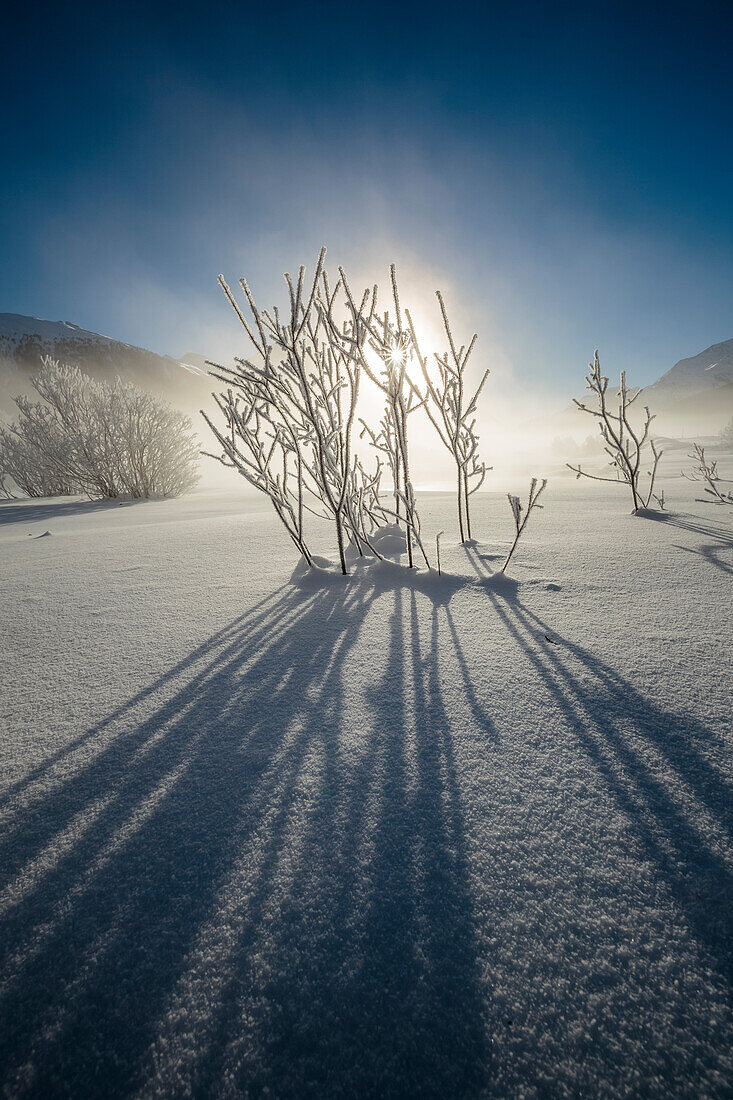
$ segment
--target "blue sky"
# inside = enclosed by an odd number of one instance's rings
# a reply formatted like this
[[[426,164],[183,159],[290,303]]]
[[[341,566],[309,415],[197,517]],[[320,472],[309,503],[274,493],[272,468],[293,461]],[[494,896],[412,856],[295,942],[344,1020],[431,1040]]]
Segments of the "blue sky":
[[[650,382],[680,358],[733,335],[733,102],[730,77],[731,10],[729,5],[559,4],[212,4],[199,6],[121,4],[115,11],[47,5],[16,16],[2,47],[5,162],[0,177],[0,310],[66,320],[162,352],[225,355],[242,350],[236,323],[216,286],[216,274],[246,275],[264,304],[279,294],[281,272],[313,260],[320,244],[360,282],[382,277],[394,259],[409,291],[432,311],[431,291],[442,285],[461,325],[479,330],[477,369],[485,363],[505,385],[567,391],[598,344],[608,370],[626,368],[639,383]]]

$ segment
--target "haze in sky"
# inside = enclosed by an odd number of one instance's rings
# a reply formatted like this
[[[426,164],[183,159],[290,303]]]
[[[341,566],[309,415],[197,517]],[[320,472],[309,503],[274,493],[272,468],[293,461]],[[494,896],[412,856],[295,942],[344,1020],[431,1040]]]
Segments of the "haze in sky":
[[[329,268],[344,262],[356,284],[383,277],[395,260],[407,288],[434,310],[433,289],[443,287],[457,324],[480,334],[475,370],[488,366],[503,385],[573,393],[595,345],[612,372],[625,367],[639,383],[651,382],[680,358],[733,335],[730,288],[733,282],[732,125],[729,62],[731,11],[727,4],[668,5],[492,4],[213,4],[205,5],[50,6],[11,15],[2,46],[6,101],[0,197],[0,309],[64,320],[172,355],[195,351],[222,358],[242,351],[241,331],[215,283],[220,270],[232,282],[245,273],[263,305],[282,294],[281,273],[313,261],[322,242],[329,248]]]

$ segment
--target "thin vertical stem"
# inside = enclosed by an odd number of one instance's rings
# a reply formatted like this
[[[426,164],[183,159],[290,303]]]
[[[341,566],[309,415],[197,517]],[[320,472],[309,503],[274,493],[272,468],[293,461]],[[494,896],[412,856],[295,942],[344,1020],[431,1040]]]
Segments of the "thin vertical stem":
[[[467,474],[465,468],[463,470],[463,484],[465,500],[465,511],[468,540],[472,539],[470,516],[468,483]]]

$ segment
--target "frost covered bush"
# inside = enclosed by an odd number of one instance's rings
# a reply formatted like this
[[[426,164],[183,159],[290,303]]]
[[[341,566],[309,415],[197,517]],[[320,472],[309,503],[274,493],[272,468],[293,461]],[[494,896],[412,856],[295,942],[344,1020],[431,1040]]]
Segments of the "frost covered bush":
[[[616,395],[618,402],[615,413],[610,407],[607,393],[609,381],[602,373],[597,349],[586,377],[586,387],[596,396],[595,409],[573,398],[579,409],[598,419],[603,445],[615,474],[611,477],[588,473],[578,465],[566,464],[579,477],[583,476],[596,480],[627,483],[631,491],[634,511],[648,506],[653,494],[657,466],[662,453],[650,437],[649,428],[654,417],[648,407],[644,408],[645,418],[641,428],[635,428],[630,417],[630,409],[642,391],[638,389],[631,391],[627,388],[625,372],[621,372],[619,389]],[[651,459],[643,457],[647,447],[651,453]],[[644,489],[641,481],[645,475],[649,479]],[[642,466],[649,462],[652,468],[645,471]]]
[[[0,471],[31,497],[81,492],[92,498],[140,498],[177,496],[191,489],[198,479],[196,471],[198,449],[189,418],[127,381],[101,382],[84,375],[77,367],[63,366],[47,357],[40,372],[32,380],[41,401],[20,397],[14,400],[20,414],[14,423],[0,428]]]
[[[343,346],[330,317],[339,284],[331,291],[323,265],[326,251],[322,248],[309,289],[305,283],[305,268],[301,266],[296,284],[285,275],[291,306],[283,318],[277,308],[260,311],[245,280],[239,280],[252,318],[249,324],[222,275],[218,280],[244,328],[255,351],[254,359],[239,359],[236,370],[214,365],[211,374],[227,385],[225,393],[213,395],[226,423],[221,429],[202,411],[203,416],[221,447],[221,453],[211,456],[234,468],[256,488],[268,496],[281,522],[310,567],[315,563],[305,540],[304,519],[306,511],[334,521],[341,569],[347,574],[346,551],[349,541],[361,551],[375,525],[367,503],[378,504],[378,480],[365,475],[352,447],[361,365],[350,344]],[[364,340],[366,334],[357,333],[355,341]],[[317,309],[316,296],[322,296]]]
[[[324,268],[325,250],[321,250],[312,280],[306,285],[304,266],[295,281],[285,274],[289,303],[284,311],[259,309],[245,279],[240,280],[247,316],[222,276],[218,280],[242,325],[255,354],[237,360],[234,369],[210,363],[210,373],[227,388],[213,397],[225,421],[217,425],[202,409],[202,414],[222,450],[211,456],[235,469],[268,498],[292,540],[309,566],[315,564],[305,538],[305,516],[309,512],[333,522],[342,573],[347,573],[347,547],[380,556],[375,530],[392,522],[404,527],[408,566],[413,568],[418,553],[430,570],[412,479],[408,438],[409,418],[422,407],[456,461],[460,534],[470,533],[468,498],[480,485],[487,468],[478,458],[474,411],[486,374],[472,397],[465,387],[465,371],[476,337],[467,348],[456,349],[442,297],[438,295],[451,354],[437,357],[439,379],[433,382],[418,345],[411,316],[401,305],[394,265],[390,266],[390,298],[387,310],[379,310],[377,285],[356,298],[342,267],[333,287]],[[359,437],[369,443],[377,464],[369,470],[355,453],[356,412],[361,382],[365,376],[384,397],[384,413],[376,427],[360,420]],[[379,497],[383,470],[391,474],[394,508],[388,508]],[[408,373],[408,362],[415,357],[420,364],[427,387],[425,397]]]
[[[692,453],[687,456],[694,461],[691,473],[682,475],[689,480],[704,483],[704,490],[708,495],[703,502],[719,505],[733,505],[733,493],[724,491],[719,484],[721,480],[717,468],[717,461],[706,458],[704,446],[694,442]]]
[[[406,374],[405,339],[393,272],[394,316],[376,314],[377,288],[365,292],[357,304],[342,269],[333,288],[324,269],[325,251],[321,250],[312,279],[306,287],[304,266],[295,281],[285,275],[290,304],[286,311],[259,309],[245,280],[239,280],[251,319],[247,319],[222,275],[218,280],[246,332],[255,354],[251,359],[238,359],[236,369],[212,364],[211,374],[228,388],[214,397],[225,423],[218,426],[201,410],[222,451],[212,457],[235,469],[268,498],[289,535],[309,565],[315,564],[305,538],[304,519],[309,512],[334,523],[341,571],[347,573],[346,550],[350,544],[360,555],[366,550],[381,557],[371,535],[393,518],[405,525],[409,565],[413,566],[413,544],[419,548],[429,568],[421,537],[408,456],[407,417],[417,407],[414,389]],[[376,468],[368,471],[354,451],[356,410],[362,374],[366,374],[385,395],[385,415],[381,431],[370,431],[370,439],[377,453]],[[387,509],[378,495],[385,462],[394,477],[395,511]],[[378,354],[384,369],[377,371],[367,359],[366,345]]]

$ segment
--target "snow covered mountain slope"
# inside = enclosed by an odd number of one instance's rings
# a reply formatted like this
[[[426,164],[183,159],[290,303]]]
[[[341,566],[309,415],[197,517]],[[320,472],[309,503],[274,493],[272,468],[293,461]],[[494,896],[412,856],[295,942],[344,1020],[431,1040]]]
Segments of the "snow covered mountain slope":
[[[702,391],[715,389],[733,384],[733,339],[711,346],[693,357],[680,360],[655,383],[644,391],[659,408],[664,407],[684,396]]]
[[[180,361],[82,328],[70,322],[56,322],[4,312],[0,317],[0,402],[5,407],[16,392],[27,392],[31,377],[40,366],[41,356],[49,354],[63,362],[77,365],[88,374],[98,378],[112,378],[118,375],[166,398],[182,407],[198,407],[202,396],[209,393],[209,380],[198,370],[186,369]],[[195,356],[196,366],[203,357]]]
[[[654,430],[656,435],[691,437],[717,433],[733,416],[733,339],[711,346],[695,356],[680,360],[654,383],[642,387],[643,392],[637,403],[640,417],[642,408],[647,405],[655,415]],[[527,426],[540,434],[547,433],[549,423],[552,433],[566,433],[577,436],[586,429],[595,436],[598,429],[571,403],[564,408],[552,416],[531,421]],[[610,360],[606,361],[601,350],[602,368],[610,377],[609,393],[615,395],[618,383],[618,369]],[[640,384],[641,371],[629,368],[627,382],[634,388]],[[588,390],[575,393],[579,400],[588,400]]]
[[[121,343],[112,338],[83,329],[77,325],[67,321],[49,321],[44,319],[11,313],[1,313],[0,318],[0,345],[17,347],[26,338],[38,338],[45,342],[68,339],[77,339],[87,342],[96,342],[109,345]],[[125,348],[133,345],[124,344]]]
[[[179,361],[184,368],[195,374],[203,375],[207,375],[207,360],[206,356],[193,352],[188,352],[183,355]]]

